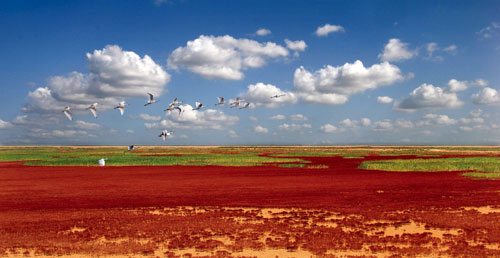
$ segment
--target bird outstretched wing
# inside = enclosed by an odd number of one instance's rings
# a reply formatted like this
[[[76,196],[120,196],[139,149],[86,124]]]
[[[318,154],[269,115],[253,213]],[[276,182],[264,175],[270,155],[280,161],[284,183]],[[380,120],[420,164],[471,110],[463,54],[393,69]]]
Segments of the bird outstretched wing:
[[[92,113],[95,118],[97,118],[97,112],[95,108],[91,108],[89,109],[91,113]]]
[[[72,115],[70,112],[71,111],[66,110],[64,111],[63,111],[66,116],[69,120],[73,120]]]

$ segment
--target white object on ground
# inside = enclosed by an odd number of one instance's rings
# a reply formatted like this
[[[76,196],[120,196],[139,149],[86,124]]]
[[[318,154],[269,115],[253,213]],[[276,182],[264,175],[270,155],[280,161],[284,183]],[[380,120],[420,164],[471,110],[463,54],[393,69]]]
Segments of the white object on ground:
[[[100,159],[99,162],[100,167],[101,166],[105,166],[105,160],[108,160],[106,159],[102,158],[104,159]]]

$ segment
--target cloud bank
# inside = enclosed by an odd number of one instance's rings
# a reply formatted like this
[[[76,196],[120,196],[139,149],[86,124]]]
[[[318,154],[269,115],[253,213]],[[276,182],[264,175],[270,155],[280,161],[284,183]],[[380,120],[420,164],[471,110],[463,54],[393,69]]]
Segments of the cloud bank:
[[[244,77],[243,71],[252,68],[258,68],[264,66],[268,59],[284,57],[289,56],[289,51],[284,47],[272,42],[260,43],[256,41],[248,39],[236,39],[228,35],[222,36],[208,36],[202,35],[196,39],[187,42],[186,46],[175,49],[170,55],[167,60],[168,67],[173,69],[184,68],[207,79],[240,80]]]
[[[350,95],[361,93],[369,89],[375,89],[381,86],[393,84],[404,79],[399,68],[387,62],[373,65],[369,67],[365,67],[361,61],[358,60],[353,63],[345,63],[344,65],[335,67],[329,65],[321,69],[314,72],[310,72],[302,66],[295,71],[294,76],[294,86],[293,91],[306,102],[324,104],[343,104],[348,101]]]

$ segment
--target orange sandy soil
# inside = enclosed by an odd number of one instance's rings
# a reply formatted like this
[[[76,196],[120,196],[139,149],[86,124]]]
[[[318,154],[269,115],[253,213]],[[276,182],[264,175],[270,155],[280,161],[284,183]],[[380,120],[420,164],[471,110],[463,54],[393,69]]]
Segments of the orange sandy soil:
[[[0,257],[246,257],[500,257],[500,182],[493,180],[474,180],[463,177],[458,172],[400,173],[358,170],[357,167],[363,159],[344,159],[340,157],[303,157],[318,169],[296,168],[279,168],[275,166],[245,167],[190,166],[144,167],[49,167],[24,166],[18,162],[0,163]],[[411,156],[385,157],[368,156],[365,160],[374,159],[412,158]]]

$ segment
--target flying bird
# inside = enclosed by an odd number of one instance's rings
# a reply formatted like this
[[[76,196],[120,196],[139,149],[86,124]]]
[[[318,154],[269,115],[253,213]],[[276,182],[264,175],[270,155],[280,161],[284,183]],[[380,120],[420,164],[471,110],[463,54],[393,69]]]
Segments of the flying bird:
[[[239,108],[240,109],[248,108],[250,105],[250,103],[248,102],[246,102],[245,105]]]
[[[130,104],[126,104],[125,101],[121,101],[114,109],[119,109],[122,116],[123,116],[125,107],[126,106]]]
[[[175,97],[171,104],[178,105],[182,103],[182,101],[178,101],[178,100],[177,96],[176,99]]]
[[[86,109],[90,110],[90,111],[96,119],[97,117],[97,112],[96,107],[98,104],[99,103],[96,103],[92,104]]]
[[[73,120],[72,115],[70,111],[71,108],[68,106],[67,105],[63,111],[62,111],[66,116],[68,119],[72,121]]]
[[[240,103],[240,98],[238,97],[236,97],[236,100],[234,102],[230,103],[231,108],[235,107],[239,107]]]
[[[133,146],[135,145],[131,145],[128,147],[128,151],[132,151],[137,149],[138,147]]]
[[[172,103],[173,104],[169,104],[168,108],[163,111],[169,111],[169,112],[177,109],[179,111],[179,115],[182,111],[182,109],[181,108],[176,106]]]
[[[276,95],[269,97],[272,98],[277,98],[287,95],[285,94],[276,94]]]
[[[203,104],[198,102],[195,102],[195,108],[192,110],[199,110],[206,107],[207,106],[203,106]]]
[[[171,135],[173,132],[171,131],[165,130],[163,131],[162,131],[160,135],[157,137],[162,137],[163,141],[166,141],[167,136]]]
[[[216,98],[218,99],[218,103],[214,105],[216,106],[220,105],[224,105],[225,103],[224,99],[225,98],[221,97]]]
[[[148,105],[156,103],[160,101],[161,100],[155,100],[152,94],[150,93],[146,93],[149,95],[149,99],[147,103],[145,104],[144,105],[144,106],[148,106]]]

